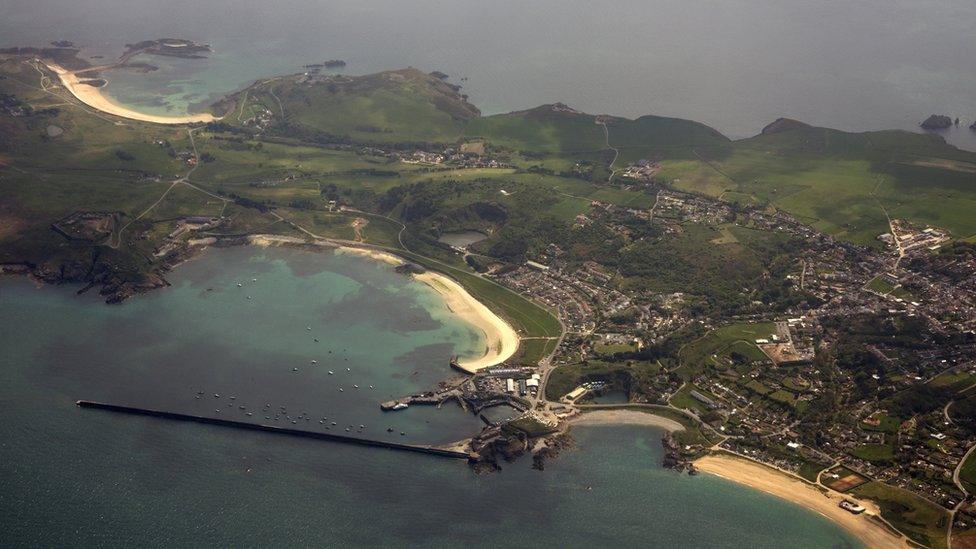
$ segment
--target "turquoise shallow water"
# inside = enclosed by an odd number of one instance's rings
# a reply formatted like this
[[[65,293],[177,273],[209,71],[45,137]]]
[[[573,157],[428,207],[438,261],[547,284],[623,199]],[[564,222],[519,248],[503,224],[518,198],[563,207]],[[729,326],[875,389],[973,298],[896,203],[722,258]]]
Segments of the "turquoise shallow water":
[[[5,546],[303,546],[560,547],[588,545],[695,547],[853,547],[858,543],[818,515],[712,476],[687,477],[662,470],[659,430],[629,426],[576,428],[578,448],[549,463],[545,472],[531,471],[529,459],[506,465],[500,475],[476,476],[464,463],[374,449],[78,409],[75,399],[97,399],[197,413],[244,414],[236,406],[261,407],[266,403],[367,426],[365,435],[384,437],[387,425],[408,434],[395,440],[442,442],[476,432],[481,422],[453,407],[382,414],[377,400],[426,387],[448,372],[444,355],[478,348],[477,335],[445,313],[436,295],[381,265],[362,258],[277,249],[237,248],[211,251],[170,273],[173,287],[114,306],[102,305],[96,296],[75,296],[71,288],[36,288],[23,279],[0,279],[0,528]],[[374,391],[349,389],[351,383],[376,386]]]

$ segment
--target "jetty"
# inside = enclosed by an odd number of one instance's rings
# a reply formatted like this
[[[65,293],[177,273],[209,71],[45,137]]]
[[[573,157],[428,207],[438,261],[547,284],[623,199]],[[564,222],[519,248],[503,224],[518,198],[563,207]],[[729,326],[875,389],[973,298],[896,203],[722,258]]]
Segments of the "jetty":
[[[407,396],[381,403],[380,407],[383,411],[400,410],[412,405],[428,405],[440,407],[446,402],[450,400],[457,400],[462,407],[466,409],[462,392],[456,388],[452,388],[447,390],[436,392],[427,392]]]
[[[465,452],[423,445],[416,445],[362,438],[338,434],[295,429],[234,420],[180,413],[155,410],[131,406],[118,405],[85,400],[79,400],[75,403],[82,408],[94,409],[173,420],[191,422],[286,435],[381,448],[418,453],[448,458],[469,460],[472,456]]]

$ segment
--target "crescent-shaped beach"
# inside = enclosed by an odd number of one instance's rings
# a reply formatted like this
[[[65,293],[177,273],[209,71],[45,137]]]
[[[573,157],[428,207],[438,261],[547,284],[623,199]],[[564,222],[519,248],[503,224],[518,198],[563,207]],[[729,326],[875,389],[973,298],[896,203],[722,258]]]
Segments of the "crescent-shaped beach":
[[[92,108],[105,113],[133,120],[161,124],[174,125],[196,123],[207,123],[218,119],[209,113],[190,114],[182,116],[166,116],[143,113],[121,105],[115,102],[102,92],[102,88],[89,85],[81,81],[75,72],[68,70],[53,62],[45,61],[47,68],[58,75],[61,83],[75,98]]]
[[[485,352],[477,357],[459,358],[457,366],[469,373],[476,373],[482,369],[500,364],[513,356],[518,348],[520,339],[516,331],[506,322],[485,305],[476,299],[454,280],[438,272],[429,271],[412,275],[414,279],[427,285],[441,295],[447,309],[467,323],[481,331],[485,339]],[[394,265],[401,265],[404,261],[391,253],[371,249],[352,247],[343,247],[339,249],[343,253],[351,253],[368,257]]]

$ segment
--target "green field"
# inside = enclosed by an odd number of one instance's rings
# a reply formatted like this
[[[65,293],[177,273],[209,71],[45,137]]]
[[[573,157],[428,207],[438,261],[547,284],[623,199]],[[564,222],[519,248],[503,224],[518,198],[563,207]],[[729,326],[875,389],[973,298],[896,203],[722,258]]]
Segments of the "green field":
[[[766,356],[754,344],[755,339],[768,339],[775,331],[775,323],[736,323],[719,328],[692,342],[683,347],[679,353],[681,365],[676,373],[688,380],[708,365],[715,364],[716,358],[727,356],[734,350],[738,352],[746,352],[748,358],[755,360]]]
[[[694,398],[691,394],[693,390],[706,397],[715,400],[715,396],[703,389],[692,384],[687,384],[672,395],[668,403],[677,408],[691,410],[700,415],[708,413],[709,410],[705,404]]]
[[[719,197],[731,192],[730,199],[772,204],[823,231],[861,244],[878,245],[877,235],[889,231],[884,208],[894,218],[905,218],[949,229],[955,237],[964,239],[976,235],[976,218],[968,214],[976,204],[976,186],[972,170],[976,154],[961,151],[944,143],[939,137],[899,131],[868,132],[855,134],[797,124],[773,132],[712,149],[696,147],[697,158],[666,159],[662,175],[678,188]]]
[[[873,463],[880,464],[888,463],[894,458],[894,448],[889,444],[864,444],[853,449],[852,454],[856,457]]]
[[[976,451],[965,460],[965,461],[960,469],[959,474],[960,479],[968,490],[971,492],[976,492]]]
[[[640,386],[661,371],[660,365],[655,362],[616,362],[590,361],[585,364],[578,363],[561,365],[551,372],[546,387],[546,395],[547,399],[556,401],[583,383],[591,381],[604,381],[610,383],[611,387],[631,392],[638,390]]]
[[[866,286],[868,289],[880,294],[885,295],[892,292],[895,288],[895,286],[886,280],[883,276],[879,275],[872,279]]]
[[[946,548],[946,531],[948,523],[948,515],[944,509],[902,489],[877,482],[870,482],[852,490],[852,494],[872,500],[880,506],[884,518],[915,541],[933,548]]]

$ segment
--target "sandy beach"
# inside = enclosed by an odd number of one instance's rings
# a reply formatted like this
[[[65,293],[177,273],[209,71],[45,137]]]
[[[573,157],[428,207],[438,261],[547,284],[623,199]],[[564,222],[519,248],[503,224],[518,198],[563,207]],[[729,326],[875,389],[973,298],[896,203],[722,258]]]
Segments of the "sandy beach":
[[[485,353],[479,358],[460,360],[458,365],[467,372],[474,373],[481,369],[499,364],[513,355],[518,348],[519,338],[515,330],[483,304],[470,295],[460,284],[441,274],[429,271],[422,274],[413,275],[415,279],[428,285],[443,297],[449,310],[482,331],[486,339]]]
[[[520,338],[515,330],[486,306],[472,296],[459,284],[447,276],[431,271],[412,275],[414,279],[429,286],[441,295],[448,309],[463,320],[479,329],[485,335],[486,345],[484,353],[476,358],[459,360],[458,366],[470,373],[475,373],[481,369],[499,364],[512,356],[518,349]],[[335,247],[336,253],[356,255],[395,266],[403,264],[407,261],[389,252],[370,248],[341,245],[337,247],[334,243],[326,241],[309,241],[295,237],[262,234],[248,236],[248,242],[253,245],[263,246],[292,245],[318,245],[326,247]]]
[[[395,266],[403,264],[407,261],[402,259],[391,253],[381,251],[372,249],[347,246],[338,247],[337,253],[344,254],[351,254],[365,257]]]
[[[427,285],[439,293],[443,298],[449,310],[482,331],[486,340],[485,354],[477,358],[459,360],[458,366],[470,373],[474,373],[481,369],[499,364],[510,357],[516,352],[520,340],[515,330],[486,306],[472,296],[459,284],[447,276],[431,271],[412,275],[414,279]],[[401,265],[406,261],[391,253],[373,249],[347,246],[340,247],[337,253],[346,253],[358,255],[393,265]]]
[[[662,428],[671,431],[684,430],[683,426],[676,421],[657,415],[635,410],[616,409],[612,410],[602,410],[586,411],[572,418],[569,423],[573,425],[636,425]]]
[[[279,246],[285,246],[289,245],[298,246],[304,245],[308,243],[305,239],[295,237],[267,234],[256,234],[247,236],[247,240],[249,244],[262,247]]]
[[[76,98],[87,105],[100,111],[117,116],[134,120],[162,124],[175,124],[206,123],[217,119],[209,113],[204,113],[181,116],[163,116],[144,113],[133,110],[116,103],[102,93],[101,88],[83,84],[76,74],[52,62],[45,62],[46,66],[58,75],[63,86]]]
[[[726,455],[709,455],[695,461],[695,465],[700,471],[722,477],[792,502],[822,515],[858,538],[869,547],[908,547],[904,537],[897,535],[871,517],[874,515],[880,516],[880,511],[871,501],[856,500],[867,509],[863,514],[855,515],[841,509],[837,504],[846,497],[835,492],[824,493],[808,483],[776,470],[745,459]],[[847,495],[847,499],[855,499]]]

